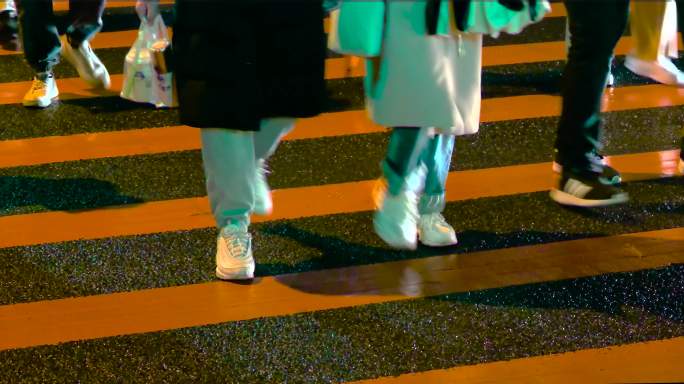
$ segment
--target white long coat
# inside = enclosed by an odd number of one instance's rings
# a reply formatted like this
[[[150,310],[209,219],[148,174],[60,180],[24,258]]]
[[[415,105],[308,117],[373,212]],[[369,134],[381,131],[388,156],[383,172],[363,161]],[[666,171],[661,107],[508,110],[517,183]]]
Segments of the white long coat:
[[[425,18],[427,1],[421,0],[389,1],[383,56],[377,81],[373,83],[373,64],[367,61],[366,98],[369,112],[374,122],[387,127],[434,127],[445,133],[459,135],[470,134],[478,132],[481,95],[481,70],[482,36],[478,34],[452,34],[443,18],[449,16],[448,8],[443,5],[441,25],[446,33],[431,36],[427,34]]]

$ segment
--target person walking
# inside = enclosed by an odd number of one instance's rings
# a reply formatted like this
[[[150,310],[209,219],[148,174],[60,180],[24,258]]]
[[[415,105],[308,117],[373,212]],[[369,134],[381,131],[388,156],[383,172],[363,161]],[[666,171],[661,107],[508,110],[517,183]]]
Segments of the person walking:
[[[675,0],[664,0],[636,1],[632,0],[630,4],[630,13],[629,18],[632,43],[632,48],[625,61],[625,66],[632,72],[640,76],[649,78],[663,84],[680,86],[684,85],[684,75],[670,59],[678,57],[677,8]],[[615,77],[610,69],[607,78],[606,85],[612,88],[615,84]],[[567,50],[570,45],[570,37],[569,26],[566,22],[566,30],[565,41]]]
[[[296,118],[315,116],[321,112],[325,99],[324,63],[326,52],[326,42],[323,26],[323,0],[204,1],[176,0],[176,17],[173,36],[174,72],[176,77],[181,123],[201,129],[202,155],[210,206],[219,229],[216,254],[216,276],[225,280],[254,278],[255,268],[251,236],[248,230],[251,214],[270,214],[272,207],[271,193],[266,178],[266,161],[275,151],[282,137],[294,127]],[[153,0],[138,0],[137,9],[145,21],[152,22],[159,14],[158,3]]]
[[[601,126],[600,107],[614,48],[622,35],[627,22],[629,6],[629,0],[617,0],[594,2],[579,0],[565,0],[571,39],[566,67],[564,72],[562,91],[562,110],[559,122],[555,148],[557,149],[556,157],[561,173],[558,185],[550,191],[550,197],[559,204],[583,207],[605,206],[627,202],[629,197],[614,181],[619,179],[619,173],[604,164],[599,154]]]
[[[625,65],[630,71],[636,74],[667,85],[684,86],[684,74],[672,62],[671,57],[678,58],[677,17],[677,7],[674,0],[658,0],[644,1],[631,1],[630,27],[634,49],[626,56]]]
[[[28,107],[44,108],[50,106],[54,100],[58,98],[59,93],[52,69],[59,63],[61,54],[76,69],[82,79],[91,87],[105,89],[109,88],[111,83],[108,71],[93,51],[89,42],[102,27],[102,17],[105,7],[105,0],[70,0],[67,25],[65,35],[60,38],[51,0],[21,0],[17,2],[23,48],[26,60],[35,72],[32,85],[23,98],[23,104]]]
[[[388,2],[387,19],[382,57],[367,62],[366,91],[369,114],[374,122],[392,128],[387,153],[381,165],[383,185],[376,197],[377,208],[373,220],[376,233],[390,246],[400,249],[416,249],[418,241],[427,246],[444,246],[456,244],[457,238],[454,230],[441,213],[445,206],[445,188],[456,136],[476,133],[479,125],[482,35],[459,32],[453,25],[449,27],[449,20],[453,21],[452,13],[445,8],[440,15],[447,18],[432,16],[428,9],[435,6],[434,1],[410,1]]]

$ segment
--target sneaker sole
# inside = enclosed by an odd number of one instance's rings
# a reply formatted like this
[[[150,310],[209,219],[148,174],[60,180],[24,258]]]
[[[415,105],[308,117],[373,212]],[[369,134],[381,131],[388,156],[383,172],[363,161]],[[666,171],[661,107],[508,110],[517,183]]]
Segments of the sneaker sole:
[[[447,243],[448,242],[442,243],[432,243],[419,238],[419,241],[422,245],[430,247],[444,247],[453,246],[458,244],[458,240],[456,239]]]
[[[56,101],[58,100],[58,96],[55,96],[46,103],[44,102],[40,102],[39,100],[33,101],[23,101],[23,106],[33,108],[42,108],[40,109],[46,108],[50,106]]]
[[[585,207],[589,208],[592,207],[602,207],[625,203],[630,199],[627,193],[620,193],[606,200],[593,200],[583,199],[557,189],[552,189],[550,192],[551,199],[560,204],[568,206]]]
[[[216,270],[216,275],[219,279],[224,280],[246,280],[253,279],[254,277],[255,266],[253,265],[239,268],[224,269],[217,267]]]
[[[449,239],[448,242],[433,242],[427,241],[423,239],[420,231],[418,231],[418,241],[422,244],[429,247],[443,247],[452,246],[458,244],[458,240],[456,236],[455,235],[453,239]]]
[[[84,82],[89,85],[92,89],[99,90],[109,90],[111,87],[111,80],[108,75],[107,77],[107,81],[103,81],[98,79],[92,80],[88,79],[79,73],[79,75]]]

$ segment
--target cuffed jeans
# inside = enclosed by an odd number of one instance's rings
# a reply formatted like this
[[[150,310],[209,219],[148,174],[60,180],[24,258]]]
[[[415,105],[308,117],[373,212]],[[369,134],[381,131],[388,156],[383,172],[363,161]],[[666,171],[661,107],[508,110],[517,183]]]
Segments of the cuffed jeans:
[[[105,8],[105,0],[69,0],[69,12],[67,21],[65,26],[58,25],[57,20],[53,12],[53,5],[52,0],[18,0],[17,4],[25,57],[30,66],[37,72],[48,72],[59,62],[61,47],[59,36],[61,29],[65,32],[70,43],[74,46],[80,45],[83,41],[90,40],[102,27],[101,17]]]
[[[388,193],[395,195],[406,189],[410,189],[419,192],[422,188],[422,193],[419,203],[419,212],[423,214],[436,213],[443,211],[446,201],[445,196],[445,188],[450,166],[453,149],[455,141],[455,136],[438,134],[433,136],[430,128],[407,128],[399,127],[393,129],[388,147],[386,158],[382,164],[383,174],[388,184]],[[425,172],[419,172],[419,167],[424,167]]]
[[[207,191],[211,209],[218,227],[221,228],[232,222],[243,222],[248,224],[255,205],[255,183],[257,175],[257,161],[268,159],[275,151],[282,137],[294,127],[295,119],[291,118],[272,118],[262,120],[259,132],[251,132],[216,128],[206,129],[201,129],[202,153],[206,182]]]
[[[599,149],[600,125],[601,121],[600,112],[602,98],[613,50],[624,31],[627,22],[629,5],[629,0],[605,0],[601,1],[565,0],[568,17],[571,41],[566,68],[564,74],[562,92],[563,100],[556,144],[558,151],[558,159],[565,169],[584,174],[596,174],[601,172],[603,166],[594,154]]]

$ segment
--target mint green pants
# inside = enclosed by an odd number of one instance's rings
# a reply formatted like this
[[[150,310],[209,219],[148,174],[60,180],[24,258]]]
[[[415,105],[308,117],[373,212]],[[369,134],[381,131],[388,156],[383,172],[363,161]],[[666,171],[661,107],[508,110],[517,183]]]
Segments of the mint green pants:
[[[431,137],[429,128],[396,127],[392,130],[386,156],[382,164],[382,172],[388,183],[388,193],[395,195],[406,189],[422,192],[419,204],[419,210],[421,214],[437,213],[443,210],[446,202],[445,195],[445,187],[450,167],[452,154],[455,142],[455,136],[438,134]],[[421,167],[425,172],[421,173]]]
[[[261,120],[260,132],[249,132],[219,128],[201,129],[202,155],[206,181],[206,187],[211,209],[218,227],[221,228],[232,222],[244,222],[248,224],[255,204],[255,183],[257,172],[257,161],[268,159],[274,152],[283,136],[294,127],[295,119],[291,118],[273,118]]]

